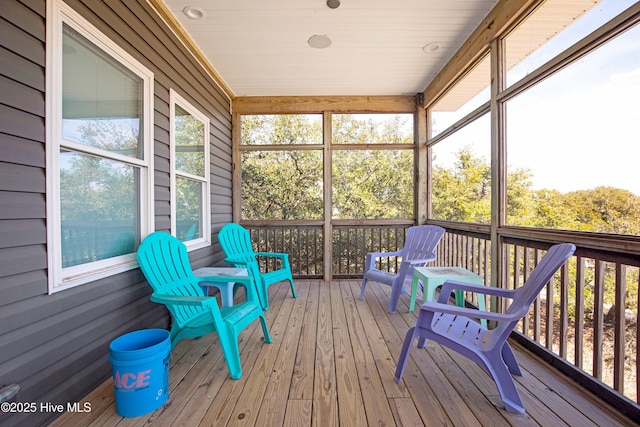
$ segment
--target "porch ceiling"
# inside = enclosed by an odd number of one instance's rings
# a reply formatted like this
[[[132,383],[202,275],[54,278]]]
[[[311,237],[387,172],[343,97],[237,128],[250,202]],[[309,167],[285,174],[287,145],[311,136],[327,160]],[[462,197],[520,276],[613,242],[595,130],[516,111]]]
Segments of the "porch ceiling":
[[[330,9],[325,0],[156,0],[162,3],[207,59],[234,96],[391,95],[413,95],[424,90],[430,82],[494,6],[498,0],[343,0],[337,9]],[[310,47],[307,41],[312,35],[327,35],[332,41],[331,47],[323,49]],[[190,19],[182,12],[187,6],[201,8],[205,15],[202,19]],[[429,45],[438,47],[432,52]]]

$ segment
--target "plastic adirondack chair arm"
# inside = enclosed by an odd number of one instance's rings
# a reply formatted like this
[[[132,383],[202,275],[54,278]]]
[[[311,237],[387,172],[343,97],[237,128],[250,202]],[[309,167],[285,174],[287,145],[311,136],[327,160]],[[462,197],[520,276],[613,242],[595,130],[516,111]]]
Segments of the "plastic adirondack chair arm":
[[[452,280],[447,280],[442,286],[440,294],[441,296],[446,296],[445,301],[441,301],[439,296],[438,302],[442,303],[448,301],[448,297],[453,290],[469,291],[475,293],[511,298],[515,296],[516,291],[474,284]]]
[[[257,256],[270,257],[274,257],[283,259],[289,256],[285,253],[269,252],[256,252],[255,255]]]
[[[365,272],[368,270],[375,269],[376,259],[383,257],[396,257],[401,255],[401,251],[396,251],[392,252],[371,252],[366,254],[365,261]]]
[[[504,321],[511,321],[520,319],[523,316],[518,313],[507,314],[497,313],[452,305],[435,302],[425,302],[420,309],[436,313],[441,313],[450,314],[472,318],[480,318],[489,320]]]
[[[227,263],[232,264],[236,264],[247,265],[253,262],[257,262],[254,260],[256,259],[248,260],[245,258],[226,258],[223,260]]]
[[[434,256],[429,258],[424,259],[412,260],[408,260],[404,261],[404,260],[401,262],[406,262],[412,265],[424,265],[424,264],[434,260],[437,258]]]
[[[401,255],[401,251],[396,251],[392,252],[373,252],[367,253],[367,256],[372,256],[370,257],[374,259],[382,257],[399,256]]]
[[[154,302],[163,304],[176,305],[202,306],[203,307],[210,305],[212,300],[217,304],[217,301],[215,301],[215,297],[195,296],[188,296],[166,295],[158,295],[154,293],[150,296],[150,300]]]

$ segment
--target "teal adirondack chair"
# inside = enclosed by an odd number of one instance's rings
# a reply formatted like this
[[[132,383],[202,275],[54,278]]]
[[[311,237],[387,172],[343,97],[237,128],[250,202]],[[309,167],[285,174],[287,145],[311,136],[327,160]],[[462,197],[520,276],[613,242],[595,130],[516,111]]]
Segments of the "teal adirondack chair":
[[[174,319],[170,330],[172,350],[179,340],[186,338],[197,338],[217,331],[222,349],[232,379],[239,379],[242,375],[238,343],[238,334],[257,318],[261,321],[265,342],[272,342],[259,301],[254,280],[251,276],[246,277],[236,276],[214,276],[203,278],[195,277],[191,268],[185,245],[178,239],[164,232],[154,232],[145,238],[137,252],[137,258],[142,271],[154,291],[151,297],[151,301],[165,305]],[[200,285],[205,280],[209,282],[235,282],[244,285],[246,289],[246,301],[230,307],[220,308],[215,297],[205,296]]]
[[[285,280],[289,281],[293,297],[297,298],[287,253],[265,252],[254,252],[251,242],[248,230],[236,223],[228,223],[219,231],[218,238],[222,248],[226,255],[225,263],[226,262],[238,268],[246,268],[256,281],[257,287],[263,310],[268,310],[269,306],[268,299],[268,286],[277,282]],[[261,272],[259,266],[257,257],[268,257],[280,259],[280,268],[269,272]]]

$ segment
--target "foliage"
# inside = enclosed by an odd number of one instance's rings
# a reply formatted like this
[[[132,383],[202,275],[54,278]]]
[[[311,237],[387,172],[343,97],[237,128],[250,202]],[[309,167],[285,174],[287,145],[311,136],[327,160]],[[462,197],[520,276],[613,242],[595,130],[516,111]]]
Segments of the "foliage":
[[[77,220],[82,221],[102,221],[132,219],[136,216],[136,185],[137,169],[124,163],[82,154],[63,151],[61,155],[60,187],[61,191],[61,221]],[[136,129],[123,123],[96,120],[98,121],[87,121],[79,128],[80,142],[107,151],[136,155],[138,142]]]
[[[60,156],[60,206],[62,243],[62,262],[64,267],[90,262],[105,256],[114,256],[133,251],[133,242],[124,244],[123,236],[132,236],[138,221],[138,195],[139,169],[122,162],[64,150]],[[137,156],[137,130],[124,122],[102,121],[88,121],[78,128],[77,139],[82,143],[104,150],[126,155]],[[119,245],[116,250],[110,249],[114,245]]]
[[[249,152],[244,153],[242,157],[242,171],[243,219],[277,219],[281,220],[302,219],[317,219],[323,217],[322,184],[322,162],[321,151],[317,150],[308,151],[296,150],[288,151],[271,151]]]
[[[323,151],[319,149],[305,149],[303,145],[322,144],[322,125],[313,116],[295,115],[242,116],[242,145],[267,145],[286,146],[286,150],[244,151],[242,159],[242,197],[243,219],[323,219]],[[350,144],[374,145],[387,144],[412,144],[412,135],[406,132],[406,118],[397,115],[382,121],[358,119],[358,115],[341,114],[333,116],[332,197],[332,218],[413,218],[414,181],[413,150],[405,149],[339,149],[339,145]]]
[[[640,235],[640,197],[626,190],[603,186],[592,189],[562,193],[554,189],[533,190],[531,181],[532,173],[528,169],[516,169],[507,173],[507,223],[511,225],[544,228],[636,235]],[[456,160],[451,168],[434,165],[432,181],[433,213],[434,218],[465,222],[490,223],[490,201],[491,187],[490,164],[484,159],[473,154],[470,148],[466,147],[456,153]]]
[[[626,190],[609,187],[601,187],[564,193],[554,189],[533,190],[531,181],[532,173],[528,169],[510,170],[507,176],[507,223],[511,225],[549,229],[572,230],[619,234],[640,235],[640,197]],[[466,147],[458,152],[453,167],[433,167],[433,214],[436,218],[465,222],[490,223],[490,164],[485,160],[473,154],[470,148]],[[583,295],[585,313],[592,314],[595,302],[595,264],[593,260],[586,259]],[[615,265],[603,262],[603,305],[612,308],[615,303]],[[627,285],[626,309],[635,309],[637,305],[638,277],[637,268],[628,268],[626,273]],[[568,290],[570,300],[569,315],[575,316],[576,285],[573,278]],[[575,261],[569,263],[570,277],[575,278]],[[556,289],[554,300],[559,308],[560,290]],[[520,272],[525,268],[521,259]]]
[[[484,223],[490,223],[491,205],[491,167],[481,158],[474,155],[468,147],[457,152],[457,158],[452,169],[440,166],[434,166],[432,173],[432,210],[434,218],[463,222]]]

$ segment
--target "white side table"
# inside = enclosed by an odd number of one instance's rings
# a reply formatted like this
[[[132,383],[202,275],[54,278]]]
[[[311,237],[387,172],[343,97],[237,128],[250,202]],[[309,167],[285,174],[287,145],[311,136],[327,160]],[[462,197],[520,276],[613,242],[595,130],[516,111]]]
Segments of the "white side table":
[[[247,270],[244,268],[216,267],[205,267],[194,270],[194,276],[201,278],[209,276],[247,276]],[[221,296],[222,307],[229,307],[233,305],[233,290],[235,283],[231,282],[224,283],[218,282],[207,282],[205,281],[200,284],[205,294],[208,295],[208,286],[215,286],[220,290]]]

